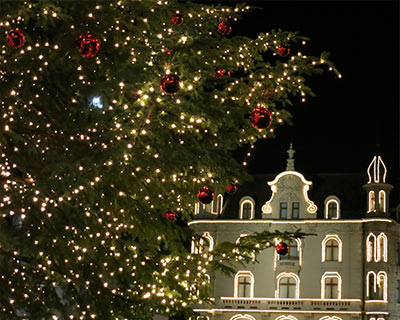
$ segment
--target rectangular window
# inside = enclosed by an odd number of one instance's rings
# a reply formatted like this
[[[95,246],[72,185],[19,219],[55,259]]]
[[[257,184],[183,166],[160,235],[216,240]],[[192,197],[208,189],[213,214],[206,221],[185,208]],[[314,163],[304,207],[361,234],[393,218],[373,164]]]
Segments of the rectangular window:
[[[397,280],[397,303],[400,304],[400,280]]]
[[[281,202],[280,205],[280,219],[287,219],[287,202]]]
[[[293,202],[292,205],[292,219],[299,219],[299,202]]]
[[[338,279],[336,278],[326,278],[325,281],[325,298],[328,299],[337,299],[338,297]]]
[[[238,280],[238,297],[250,297],[251,281],[251,277],[249,276],[240,276]]]
[[[397,265],[400,266],[400,243],[397,243]]]

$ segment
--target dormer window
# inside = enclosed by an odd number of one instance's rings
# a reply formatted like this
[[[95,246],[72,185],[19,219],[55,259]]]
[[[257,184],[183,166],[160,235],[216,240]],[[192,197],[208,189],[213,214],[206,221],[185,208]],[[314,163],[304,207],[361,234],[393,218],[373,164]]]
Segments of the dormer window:
[[[250,197],[246,196],[241,199],[239,204],[240,204],[239,218],[242,219],[248,220],[250,219],[254,219],[254,215],[255,209],[254,211],[255,205],[255,204],[254,200]]]
[[[325,199],[325,219],[339,219],[340,217],[340,200],[335,196],[330,196]]]
[[[280,202],[280,219],[287,219],[287,210],[288,206],[287,202]]]
[[[368,212],[376,211],[375,210],[375,193],[374,191],[370,191],[369,194],[369,207]]]

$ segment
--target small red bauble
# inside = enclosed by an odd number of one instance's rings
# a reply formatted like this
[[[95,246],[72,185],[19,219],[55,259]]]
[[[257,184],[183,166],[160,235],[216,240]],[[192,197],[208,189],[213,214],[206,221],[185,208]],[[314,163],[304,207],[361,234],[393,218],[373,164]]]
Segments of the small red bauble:
[[[171,221],[175,221],[176,217],[176,213],[170,210],[169,210],[164,213],[164,214],[167,219]]]
[[[6,40],[8,45],[14,48],[19,48],[23,46],[26,40],[25,36],[23,32],[17,29],[15,29],[8,32]]]
[[[286,57],[290,52],[290,48],[288,46],[284,46],[282,45],[278,47],[278,54],[283,57]]]
[[[167,74],[163,76],[161,80],[161,88],[166,92],[170,94],[176,93],[179,90],[180,86],[180,79],[177,75],[171,74]]]
[[[216,76],[220,79],[224,76],[225,76],[225,75],[229,77],[230,76],[230,72],[229,70],[225,71],[221,68],[218,68],[214,71],[216,72]]]
[[[228,187],[227,185],[225,189],[228,194],[232,194],[236,193],[237,189],[238,189],[236,184],[231,183],[230,185],[229,183]]]
[[[86,58],[95,56],[99,51],[100,47],[100,42],[98,38],[95,35],[91,34],[82,34],[84,35],[80,35],[76,41],[76,47],[80,50],[82,57]]]
[[[197,198],[200,203],[204,204],[208,204],[212,202],[214,197],[214,193],[209,187],[205,186],[198,190],[197,194]]]
[[[232,28],[227,20],[221,20],[218,26],[218,30],[221,35],[225,36],[230,34],[232,30]]]
[[[283,242],[281,242],[276,245],[276,250],[279,255],[286,255],[288,252],[289,248],[287,244]]]
[[[267,128],[271,124],[272,118],[271,112],[269,110],[264,107],[258,107],[253,109],[250,116],[251,124],[257,129],[263,129]]]
[[[177,13],[175,13],[171,18],[171,22],[178,26],[182,25],[184,18],[183,20],[183,16]]]

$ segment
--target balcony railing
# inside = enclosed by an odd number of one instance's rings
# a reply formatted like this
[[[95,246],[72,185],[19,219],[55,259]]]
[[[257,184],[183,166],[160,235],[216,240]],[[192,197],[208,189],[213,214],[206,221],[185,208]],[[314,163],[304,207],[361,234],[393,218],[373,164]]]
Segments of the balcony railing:
[[[338,300],[334,299],[291,299],[281,298],[283,299],[275,298],[245,298],[221,297],[217,303],[220,307],[234,309],[256,309],[267,310],[269,309],[274,310],[278,309],[287,310],[294,310],[299,309],[303,310],[340,311],[361,311],[361,299],[342,299]]]

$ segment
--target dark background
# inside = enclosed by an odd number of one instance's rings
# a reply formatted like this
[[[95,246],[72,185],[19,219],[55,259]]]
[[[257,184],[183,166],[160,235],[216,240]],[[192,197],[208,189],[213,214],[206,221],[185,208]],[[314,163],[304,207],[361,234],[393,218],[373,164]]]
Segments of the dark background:
[[[326,72],[321,76],[313,76],[308,82],[317,96],[307,98],[307,103],[296,103],[290,109],[293,115],[294,126],[285,125],[276,131],[277,138],[259,141],[249,160],[249,171],[253,173],[277,173],[285,169],[289,143],[293,142],[295,150],[296,170],[306,174],[326,172],[334,173],[347,172],[365,172],[380,144],[380,153],[388,169],[388,181],[397,187],[395,191],[399,192],[400,181],[399,78],[399,1],[259,1],[253,0],[246,3],[263,8],[244,16],[243,20],[234,24],[237,33],[256,37],[258,33],[280,28],[286,31],[300,31],[300,35],[310,37],[305,53],[317,56],[323,51],[331,52],[330,60],[334,61],[343,77],[339,79],[331,72]],[[207,3],[232,5],[236,1],[207,1]]]

